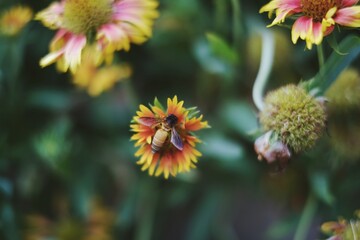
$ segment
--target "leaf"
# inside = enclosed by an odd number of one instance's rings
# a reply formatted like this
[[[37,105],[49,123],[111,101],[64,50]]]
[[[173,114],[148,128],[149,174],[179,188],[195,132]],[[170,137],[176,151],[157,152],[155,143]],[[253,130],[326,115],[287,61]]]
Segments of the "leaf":
[[[230,47],[224,40],[215,34],[213,33],[207,33],[206,36],[207,40],[209,41],[211,50],[212,50],[213,54],[227,62],[234,64],[238,61],[238,57],[235,50]]]
[[[339,55],[346,55],[349,53],[345,52],[341,52],[341,49],[340,51],[339,46],[334,34],[331,34],[331,35],[327,37],[328,42],[331,48]]]
[[[33,140],[33,145],[34,149],[44,162],[48,164],[52,167],[59,170],[60,164],[62,160],[64,160],[69,153],[72,147],[72,140],[68,137],[71,127],[71,123],[69,119],[65,118],[61,118],[54,122],[42,132],[37,135]]]
[[[257,117],[255,111],[249,104],[244,101],[234,101],[226,104],[222,107],[223,111],[222,114],[224,121],[229,127],[233,129],[241,135],[246,137],[250,139],[252,134],[258,129],[258,122]]]
[[[318,198],[329,205],[331,205],[334,203],[335,199],[333,195],[330,190],[330,185],[329,180],[330,180],[329,176],[325,173],[321,172],[315,172],[317,173],[312,173],[310,176],[311,185],[314,192]]]
[[[215,56],[214,55],[210,46],[209,47],[210,43],[204,39],[200,39],[194,43],[194,54],[200,64],[205,71],[212,74],[219,74],[219,75],[228,77],[232,75],[232,68],[229,63]]]
[[[188,118],[190,119],[194,117],[197,117],[200,112],[197,108],[198,107],[190,107],[192,108],[187,108],[188,114]]]
[[[154,102],[154,106],[155,106],[159,108],[163,111],[165,111],[164,107],[163,106],[160,101],[159,101],[157,97],[155,97]]]
[[[208,136],[203,139],[206,139],[206,143],[201,147],[202,149],[201,151],[207,156],[218,160],[223,164],[228,164],[232,167],[241,160],[244,156],[245,152],[242,146],[238,143],[230,140],[219,134],[212,134]]]
[[[360,38],[356,36],[351,35],[346,38],[340,43],[338,48],[338,52],[345,53],[349,53],[345,55],[340,55],[336,52],[333,52],[329,58],[316,76],[309,82],[305,83],[305,87],[312,90],[317,90],[314,92],[318,95],[322,95],[331,85],[337,78],[340,73],[347,67],[351,64],[351,63],[360,53]]]

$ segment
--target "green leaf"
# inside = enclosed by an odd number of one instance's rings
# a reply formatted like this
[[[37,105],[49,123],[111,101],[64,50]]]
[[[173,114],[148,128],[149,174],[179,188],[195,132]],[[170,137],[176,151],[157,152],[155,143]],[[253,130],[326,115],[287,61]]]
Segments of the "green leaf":
[[[201,150],[205,156],[211,157],[218,160],[223,164],[229,164],[232,168],[236,163],[240,163],[240,160],[244,158],[245,151],[242,146],[238,143],[226,138],[220,134],[211,134],[204,138],[207,141],[201,146]]]
[[[325,173],[321,172],[315,172],[317,173],[312,173],[310,176],[311,185],[314,192],[318,198],[329,205],[331,205],[334,203],[335,199],[333,195],[330,190],[330,180],[329,176]]]
[[[211,50],[212,50],[213,54],[222,59],[230,63],[235,63],[238,61],[238,57],[235,50],[234,50],[221,38],[215,34],[213,33],[207,33],[206,36],[207,40],[209,41]]]
[[[235,101],[225,104],[222,108],[223,110],[222,115],[226,124],[241,135],[246,137],[250,139],[252,134],[258,129],[258,122],[256,112],[247,102],[243,101]]]
[[[160,101],[159,101],[157,97],[155,97],[154,102],[154,106],[155,106],[159,108],[163,111],[165,111],[164,107],[163,106]]]
[[[194,117],[197,117],[198,116],[200,112],[197,108],[198,107],[190,107],[192,108],[187,108],[188,114],[188,118],[190,119]]]
[[[58,168],[61,161],[64,160],[71,150],[72,144],[71,140],[68,136],[71,128],[71,123],[69,119],[65,118],[61,118],[53,123],[42,132],[37,135],[33,140],[33,146],[37,154],[43,159],[45,163],[49,164],[51,167]]]
[[[334,34],[331,34],[331,35],[327,37],[327,41],[332,49],[339,55],[346,55],[349,53],[345,52],[341,52],[341,49],[340,51],[339,46]]]
[[[311,90],[317,90],[314,92],[318,95],[322,95],[331,85],[342,71],[351,64],[351,63],[360,53],[360,38],[356,36],[351,35],[346,38],[340,43],[338,48],[338,52],[343,53],[349,53],[345,55],[340,55],[336,52],[333,52],[319,72],[309,83],[305,83],[305,87]]]

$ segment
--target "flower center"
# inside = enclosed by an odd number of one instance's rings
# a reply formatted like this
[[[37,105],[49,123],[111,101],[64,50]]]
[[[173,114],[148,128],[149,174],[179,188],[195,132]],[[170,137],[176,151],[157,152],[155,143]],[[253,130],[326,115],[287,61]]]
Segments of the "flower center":
[[[325,19],[326,14],[329,10],[335,6],[340,6],[340,0],[301,0],[301,4],[303,12],[306,16],[313,18],[313,20],[317,22],[321,22],[324,17]]]
[[[112,11],[111,6],[111,0],[66,0],[64,10],[64,27],[76,34],[84,34],[88,33],[109,21],[111,16]]]

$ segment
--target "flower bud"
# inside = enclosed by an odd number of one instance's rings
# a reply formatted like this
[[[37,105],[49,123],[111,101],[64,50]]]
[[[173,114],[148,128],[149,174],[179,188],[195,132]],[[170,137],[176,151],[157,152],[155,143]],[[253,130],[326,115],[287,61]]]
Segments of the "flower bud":
[[[255,150],[258,155],[258,160],[260,160],[265,159],[268,163],[272,163],[276,161],[277,160],[281,162],[286,162],[290,159],[291,155],[291,154],[287,146],[283,143],[282,142],[275,139],[272,139],[272,131],[268,131],[268,132],[256,139],[255,144],[254,143]]]
[[[302,88],[296,85],[290,84],[268,93],[264,100],[265,104],[263,111],[259,115],[260,122],[262,125],[265,131],[273,131],[275,135],[279,138],[281,142],[297,153],[311,148],[322,134],[325,127],[326,116],[323,105],[315,98],[309,94]]]

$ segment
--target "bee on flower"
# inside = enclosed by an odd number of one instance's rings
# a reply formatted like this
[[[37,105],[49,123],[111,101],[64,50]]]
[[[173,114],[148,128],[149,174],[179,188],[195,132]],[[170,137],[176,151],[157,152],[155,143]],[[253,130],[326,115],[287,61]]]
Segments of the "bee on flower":
[[[198,112],[195,107],[191,108],[183,108],[184,101],[178,101],[177,95],[172,98],[168,98],[167,103],[167,109],[165,109],[159,101],[155,98],[154,103],[150,108],[140,104],[140,109],[134,117],[131,125],[131,129],[134,133],[130,140],[136,141],[135,146],[139,148],[135,154],[136,157],[140,157],[137,163],[142,166],[143,171],[148,170],[150,175],[160,176],[162,173],[166,179],[171,175],[175,177],[178,173],[187,172],[196,167],[197,159],[202,154],[195,148],[196,144],[201,142],[199,138],[194,135],[193,132],[210,127],[207,121],[202,121],[203,115],[197,116]]]
[[[275,10],[276,16],[272,23],[269,26],[280,24],[284,22],[286,18],[292,16],[296,19],[292,27],[291,36],[292,34],[292,41],[295,45],[299,38],[306,41],[306,45],[308,49],[312,49],[312,44],[319,45],[322,41],[324,36],[329,35],[334,30],[335,24],[347,27],[360,27],[360,6],[356,5],[359,0],[272,0],[260,9],[260,13],[268,12],[270,17]]]
[[[21,31],[32,18],[33,16],[33,11],[28,7],[19,5],[11,8],[8,10],[2,13],[0,17],[0,33],[7,36],[14,36],[20,33]]]
[[[152,34],[152,27],[154,19],[158,17],[158,12],[156,9],[158,5],[158,0],[95,0],[91,1],[85,0],[61,0],[63,1],[53,3],[47,8],[37,14],[36,19],[41,21],[45,26],[51,29],[58,30],[50,45],[50,53],[40,60],[40,65],[44,67],[56,62],[59,71],[66,72],[69,68],[71,72],[75,72],[80,64],[82,52],[86,45],[94,43],[101,57],[99,63],[105,60],[108,63],[112,62],[113,54],[116,51],[123,50],[128,51],[130,48],[130,43],[141,44],[145,42]]]

